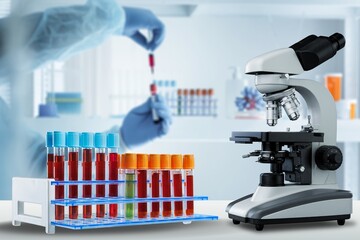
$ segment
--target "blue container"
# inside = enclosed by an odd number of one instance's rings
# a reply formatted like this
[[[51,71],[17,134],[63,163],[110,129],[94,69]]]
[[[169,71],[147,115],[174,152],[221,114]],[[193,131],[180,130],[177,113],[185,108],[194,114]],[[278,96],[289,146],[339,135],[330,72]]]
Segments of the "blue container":
[[[54,92],[56,93],[48,93],[47,96],[46,100],[47,104],[55,104],[57,105],[57,109],[59,114],[80,114],[82,109],[82,98],[81,93],[75,92],[66,92],[58,93]]]

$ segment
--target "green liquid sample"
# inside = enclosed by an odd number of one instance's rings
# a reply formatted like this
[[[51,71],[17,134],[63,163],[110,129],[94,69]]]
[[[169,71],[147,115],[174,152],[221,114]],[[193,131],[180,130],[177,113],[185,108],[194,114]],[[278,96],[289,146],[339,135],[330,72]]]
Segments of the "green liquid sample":
[[[135,196],[135,174],[133,173],[127,173],[125,177],[125,198],[134,198]],[[126,203],[125,206],[125,218],[128,219],[133,219],[134,217],[134,203]]]

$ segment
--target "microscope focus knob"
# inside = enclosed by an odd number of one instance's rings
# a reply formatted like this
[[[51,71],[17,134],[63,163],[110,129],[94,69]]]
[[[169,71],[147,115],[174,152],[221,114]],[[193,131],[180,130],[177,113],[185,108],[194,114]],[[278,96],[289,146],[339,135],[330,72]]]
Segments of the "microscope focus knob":
[[[334,170],[338,169],[341,165],[343,160],[343,156],[341,151],[338,147],[334,146],[328,146],[324,145],[317,149],[317,150],[315,154],[315,161],[318,167],[323,170]]]

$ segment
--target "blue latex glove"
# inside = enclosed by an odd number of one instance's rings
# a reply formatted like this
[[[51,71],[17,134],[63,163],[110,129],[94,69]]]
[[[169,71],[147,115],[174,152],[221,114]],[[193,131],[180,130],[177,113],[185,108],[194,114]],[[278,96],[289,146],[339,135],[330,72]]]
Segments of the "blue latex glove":
[[[128,148],[131,148],[143,144],[156,138],[164,135],[168,133],[170,126],[172,122],[170,110],[166,104],[163,97],[157,94],[157,101],[152,102],[151,98],[141,105],[131,110],[126,116],[120,129],[120,133],[123,141]],[[152,108],[156,111],[161,120],[159,123],[155,124],[152,117]]]
[[[163,23],[150,11],[145,9],[136,8],[124,7],[126,17],[124,30],[122,34],[129,37],[134,41],[146,49],[153,51],[163,42],[165,34],[165,27]],[[145,29],[152,32],[152,38],[150,42],[148,42],[147,36],[145,36],[138,30]]]

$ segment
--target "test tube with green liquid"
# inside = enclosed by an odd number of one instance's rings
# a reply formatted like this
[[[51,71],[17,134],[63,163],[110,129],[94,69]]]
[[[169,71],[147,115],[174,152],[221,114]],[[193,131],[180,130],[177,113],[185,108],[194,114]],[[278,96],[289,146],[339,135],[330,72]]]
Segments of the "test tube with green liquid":
[[[127,199],[131,199],[135,198],[136,186],[136,178],[137,160],[137,156],[136,154],[126,153],[123,160],[124,161],[123,165],[125,169],[124,173],[125,175],[125,198]],[[125,206],[125,219],[133,219],[135,216],[135,204],[133,203],[126,203]]]

